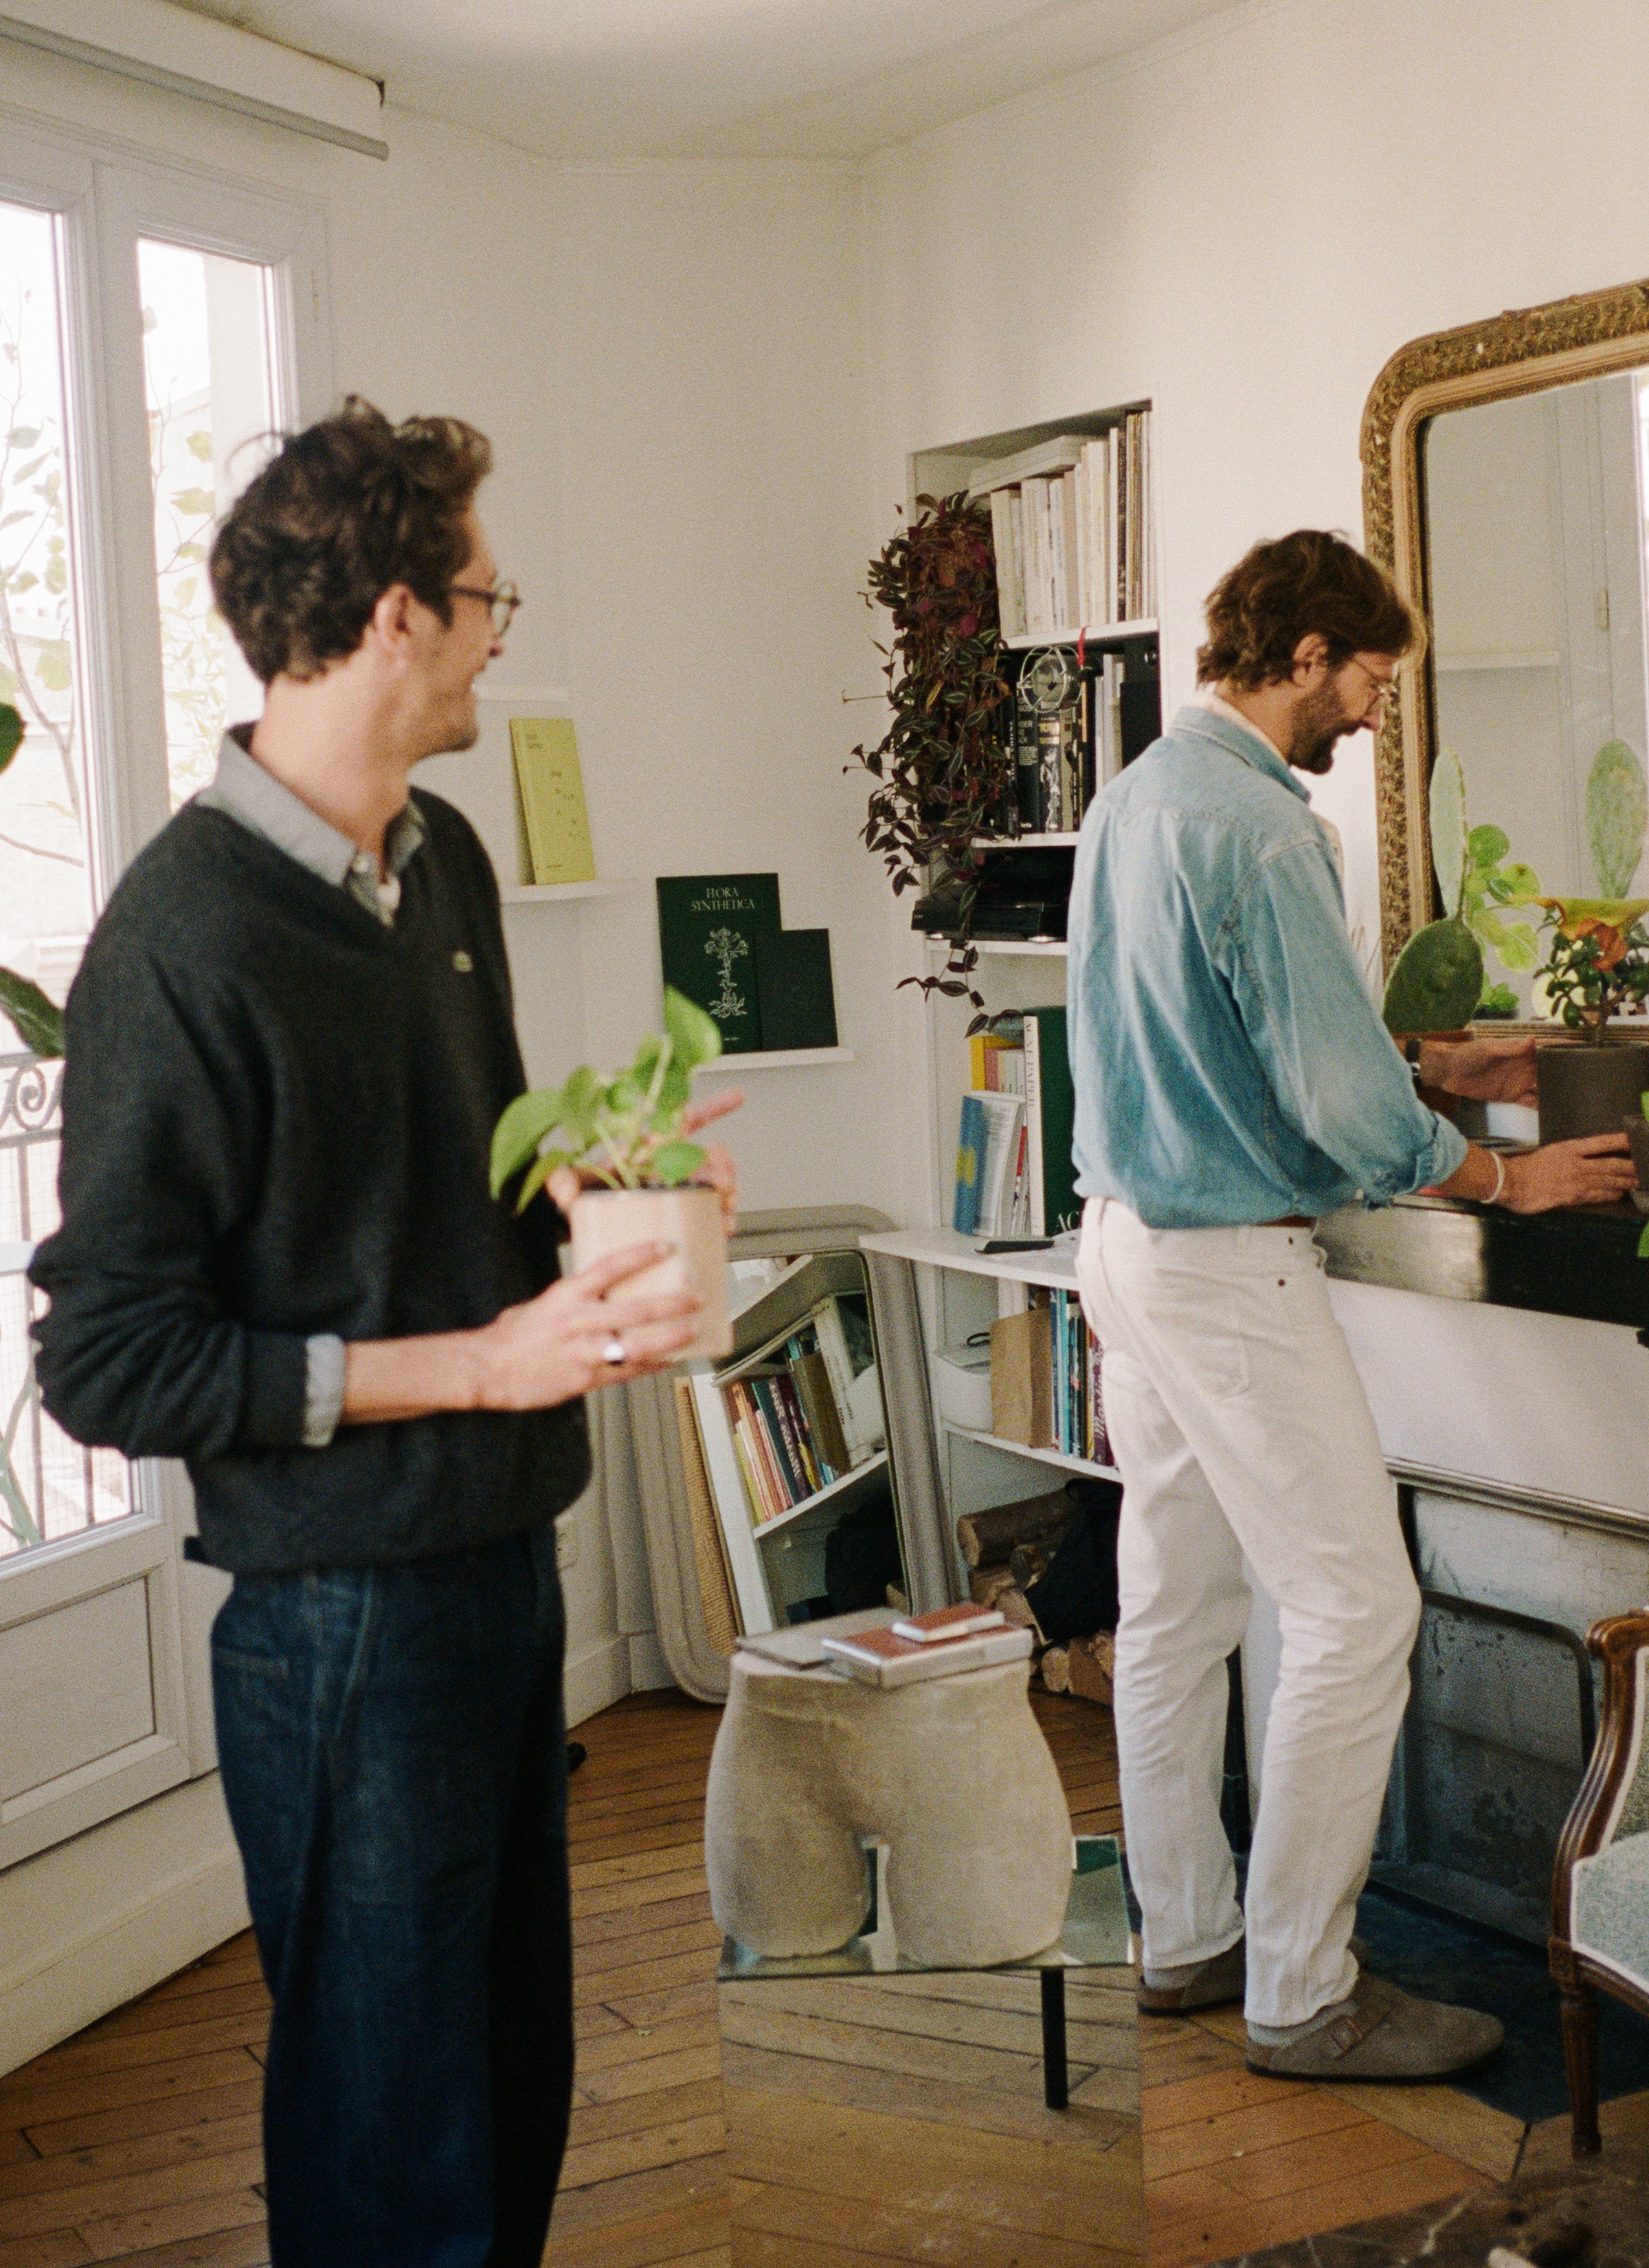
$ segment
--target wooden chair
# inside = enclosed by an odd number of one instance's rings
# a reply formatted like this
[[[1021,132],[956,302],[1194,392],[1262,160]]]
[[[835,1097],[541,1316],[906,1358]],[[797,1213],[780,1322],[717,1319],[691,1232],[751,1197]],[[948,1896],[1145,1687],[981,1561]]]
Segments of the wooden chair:
[[[1649,1757],[1644,1751],[1649,1678],[1649,1608],[1598,1621],[1587,1634],[1587,1648],[1604,1664],[1604,1688],[1600,1732],[1584,1778],[1559,1840],[1553,1877],[1553,1926],[1549,1949],[1551,1972],[1559,1985],[1575,2157],[1594,2154],[1601,2148],[1598,2123],[1597,1989],[1649,2015]]]

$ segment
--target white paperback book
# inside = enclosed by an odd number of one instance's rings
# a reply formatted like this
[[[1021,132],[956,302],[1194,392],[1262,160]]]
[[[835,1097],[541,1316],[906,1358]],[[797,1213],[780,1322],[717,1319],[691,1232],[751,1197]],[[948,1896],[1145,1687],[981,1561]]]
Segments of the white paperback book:
[[[935,1677],[955,1675],[1029,1656],[1033,1645],[1030,1630],[1006,1626],[937,1645],[898,1638],[890,1629],[841,1637],[825,1636],[820,1640],[829,1666],[840,1674],[880,1687],[895,1687]]]

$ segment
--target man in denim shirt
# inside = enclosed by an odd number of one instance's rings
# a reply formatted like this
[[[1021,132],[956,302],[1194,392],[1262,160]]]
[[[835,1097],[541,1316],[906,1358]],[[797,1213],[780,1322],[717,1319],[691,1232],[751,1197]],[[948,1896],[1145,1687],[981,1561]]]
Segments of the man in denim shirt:
[[[1289,2077],[1416,2080],[1461,2069],[1495,2050],[1502,2029],[1491,2017],[1410,1997],[1360,1970],[1350,1940],[1403,1706],[1419,1605],[1373,1421],[1327,1297],[1314,1219],[1359,1197],[1375,1204],[1424,1187],[1527,1212],[1618,1197],[1633,1178],[1623,1136],[1601,1137],[1498,1160],[1425,1107],[1369,998],[1347,934],[1335,847],[1298,774],[1327,771],[1338,738],[1376,722],[1399,664],[1423,633],[1382,573],[1337,536],[1303,531],[1252,549],[1211,594],[1197,699],[1097,802],[1083,827],[1071,896],[1069,969],[1078,1189],[1086,1200],[1078,1271],[1086,1313],[1102,1346],[1107,1421],[1124,1482],[1115,1704],[1130,1867],[1145,1916],[1141,2007],[1160,2014],[1245,1998],[1251,2068]],[[1218,1810],[1229,1655],[1249,1620],[1245,1559],[1277,1605],[1282,1644],[1243,1912]],[[1427,1081],[1484,1099],[1524,1100],[1533,1086],[1530,1042],[1426,1043]]]

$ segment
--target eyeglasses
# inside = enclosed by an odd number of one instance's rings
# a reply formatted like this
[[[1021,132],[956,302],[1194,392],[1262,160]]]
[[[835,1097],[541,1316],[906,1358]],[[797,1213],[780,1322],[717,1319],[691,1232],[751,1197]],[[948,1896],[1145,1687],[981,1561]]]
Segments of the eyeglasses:
[[[1357,669],[1366,680],[1371,688],[1371,696],[1367,706],[1383,706],[1395,696],[1397,689],[1396,677],[1383,679],[1379,677],[1354,657],[1350,657],[1350,666]]]
[[[450,594],[467,596],[484,602],[490,608],[493,634],[502,639],[508,632],[514,615],[522,602],[515,585],[506,581],[488,588],[453,584],[447,586]]]

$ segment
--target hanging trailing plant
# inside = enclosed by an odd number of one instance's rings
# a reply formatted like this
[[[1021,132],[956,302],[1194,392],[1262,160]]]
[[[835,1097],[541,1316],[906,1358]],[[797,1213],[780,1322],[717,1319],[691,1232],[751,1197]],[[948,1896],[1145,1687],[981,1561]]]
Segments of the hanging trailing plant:
[[[960,918],[943,972],[902,982],[984,1005],[971,981],[978,954],[968,939],[983,858],[974,844],[1013,790],[1012,757],[1000,730],[1000,711],[1011,689],[1002,668],[994,556],[988,506],[961,495],[917,497],[916,515],[870,563],[865,604],[887,608],[893,617],[892,644],[882,647],[893,716],[885,737],[871,749],[858,745],[851,754],[875,779],[862,839],[882,856],[895,894],[960,883]]]

